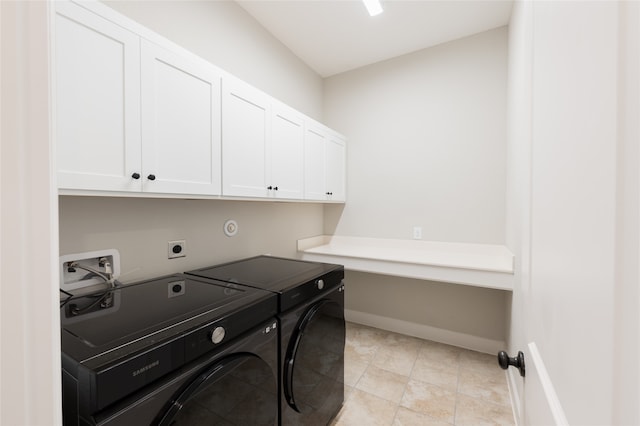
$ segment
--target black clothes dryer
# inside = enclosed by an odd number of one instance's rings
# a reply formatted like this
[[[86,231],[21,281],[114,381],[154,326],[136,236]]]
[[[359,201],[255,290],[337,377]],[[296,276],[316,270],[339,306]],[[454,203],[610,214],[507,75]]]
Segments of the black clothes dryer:
[[[272,293],[242,286],[178,274],[81,296],[69,297],[61,302],[61,331],[63,378],[63,417],[65,425],[183,425],[206,424],[257,425],[278,425],[278,347],[276,311],[277,299]]]
[[[278,295],[278,309],[280,344],[280,416],[282,425],[327,425],[340,409],[344,400],[344,356],[345,338],[343,266],[265,256],[258,256],[252,258],[187,272],[189,274],[240,284],[271,291]]]

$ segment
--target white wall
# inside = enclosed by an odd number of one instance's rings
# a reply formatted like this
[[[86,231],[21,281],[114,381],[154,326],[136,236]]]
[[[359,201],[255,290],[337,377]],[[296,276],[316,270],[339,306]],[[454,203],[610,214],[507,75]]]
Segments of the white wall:
[[[499,28],[325,79],[324,115],[327,124],[348,136],[347,185],[348,201],[345,206],[325,205],[325,234],[388,238],[411,238],[413,225],[422,226],[425,240],[504,244],[505,238],[507,28]],[[348,273],[346,304],[352,318],[382,327],[400,329],[420,336],[491,352],[501,349],[507,333],[505,292],[464,286],[359,273]]]
[[[217,66],[317,120],[322,121],[322,79],[287,48],[272,36],[234,1],[161,0],[127,1],[117,0],[103,2],[123,14],[207,60]]]
[[[394,238],[410,238],[413,225],[423,226],[423,239],[456,242],[504,243],[506,155],[505,151],[506,111],[507,29],[503,27],[325,79],[324,113],[327,124],[348,136],[348,167],[347,186],[349,201],[339,217],[331,217],[327,225],[341,235]]]
[[[181,271],[243,257],[266,253],[290,257],[296,256],[296,240],[322,233],[323,215],[322,205],[315,204],[256,202],[83,197],[60,197],[60,253],[65,254],[107,248],[119,249],[122,259],[123,282],[153,277],[161,274]],[[287,49],[278,42],[234,2],[172,1],[115,1],[106,3],[121,13],[275,97],[312,116],[321,117],[322,80]],[[188,254],[186,258],[167,260],[167,241],[186,238]],[[237,237],[229,238],[221,232],[225,219],[236,219],[241,229]]]

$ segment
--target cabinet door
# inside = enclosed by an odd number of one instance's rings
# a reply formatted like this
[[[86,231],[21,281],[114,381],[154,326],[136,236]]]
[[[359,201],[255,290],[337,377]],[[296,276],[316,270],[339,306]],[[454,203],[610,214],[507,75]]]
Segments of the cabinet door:
[[[127,191],[140,191],[142,181],[131,178],[134,173],[141,173],[140,110],[140,65],[138,36],[72,3],[56,3],[55,32],[55,48],[56,132],[58,179],[58,188],[73,189]]]
[[[215,67],[200,63],[149,42],[143,39],[141,52],[142,58],[142,147],[143,191],[150,192],[219,195],[221,182],[220,165],[220,87],[221,77]]]
[[[273,188],[271,195],[276,198],[303,199],[304,179],[304,121],[302,116],[294,110],[283,105],[277,105],[273,107],[272,122],[271,147],[269,167],[270,173],[269,186]]]
[[[327,200],[325,177],[325,147],[327,138],[324,129],[319,126],[308,125],[305,131],[305,177],[304,181],[305,187],[304,189],[305,199],[316,200]]]
[[[346,197],[345,167],[346,153],[346,143],[343,138],[335,134],[329,134],[326,147],[326,187],[328,194],[328,199],[332,201],[345,201]]]
[[[270,118],[271,113],[269,99],[266,95],[234,78],[224,78],[223,83],[222,118],[222,152],[223,196],[267,197],[268,191],[266,161],[269,150]]]

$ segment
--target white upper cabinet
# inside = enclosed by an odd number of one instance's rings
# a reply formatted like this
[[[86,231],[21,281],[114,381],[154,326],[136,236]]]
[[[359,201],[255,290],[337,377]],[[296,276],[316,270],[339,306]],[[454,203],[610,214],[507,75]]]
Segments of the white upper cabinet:
[[[269,151],[270,117],[271,113],[269,97],[250,86],[234,78],[225,78],[223,82],[222,119],[222,131],[223,195],[233,196],[264,197],[268,196],[267,181],[266,156]]]
[[[222,133],[223,195],[230,196],[288,199],[303,199],[304,177],[304,117],[296,111],[276,101],[262,92],[236,79],[227,76],[223,81]]]
[[[213,66],[151,43],[80,6],[65,2],[56,3],[56,37],[55,60],[58,169],[59,188],[68,189],[215,195],[220,195],[220,72]]]
[[[305,183],[304,198],[310,200],[343,202],[346,198],[346,174],[345,170],[346,160],[346,141],[342,136],[317,122],[308,121],[305,133]]]
[[[304,198],[310,200],[326,200],[327,196],[326,191],[325,172],[326,152],[325,148],[327,139],[326,133],[323,127],[319,125],[315,125],[308,122],[305,131],[305,158],[304,165],[305,169],[304,186]]]
[[[140,127],[140,52],[138,36],[78,6],[68,3],[60,3],[56,5],[55,30],[55,72],[58,184],[59,188],[123,191],[140,191],[142,182],[131,177],[134,173],[140,173],[141,152]]]
[[[268,159],[268,176],[270,176],[268,187],[272,187],[271,194],[274,198],[293,199],[303,199],[304,195],[304,118],[300,113],[280,103],[273,105],[272,114],[272,127],[270,159]]]
[[[322,201],[345,201],[345,140],[326,127],[165,39],[96,2],[56,1],[55,8],[53,70],[55,104],[58,186],[62,193],[83,193],[96,194],[141,193]]]
[[[327,199],[333,201],[346,201],[346,141],[342,136],[330,131],[326,143],[326,160],[325,171]]]
[[[152,192],[219,195],[221,187],[220,154],[220,94],[221,74],[212,66],[196,62],[176,53],[147,41],[143,39],[141,48],[142,78],[142,150],[143,190]]]

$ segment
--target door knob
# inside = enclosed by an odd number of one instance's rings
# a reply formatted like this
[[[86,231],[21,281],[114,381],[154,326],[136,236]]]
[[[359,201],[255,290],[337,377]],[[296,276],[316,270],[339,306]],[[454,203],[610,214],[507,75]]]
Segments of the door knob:
[[[153,174],[149,174],[147,178],[152,181],[154,181],[156,178],[157,177]]]
[[[515,366],[519,371],[521,376],[525,378],[525,364],[524,353],[521,351],[519,351],[516,357],[511,357],[504,351],[500,351],[497,356],[499,365],[503,370],[507,370],[509,366]]]
[[[131,177],[134,179],[136,179],[136,180],[140,178],[140,174],[136,172],[134,172]]]

